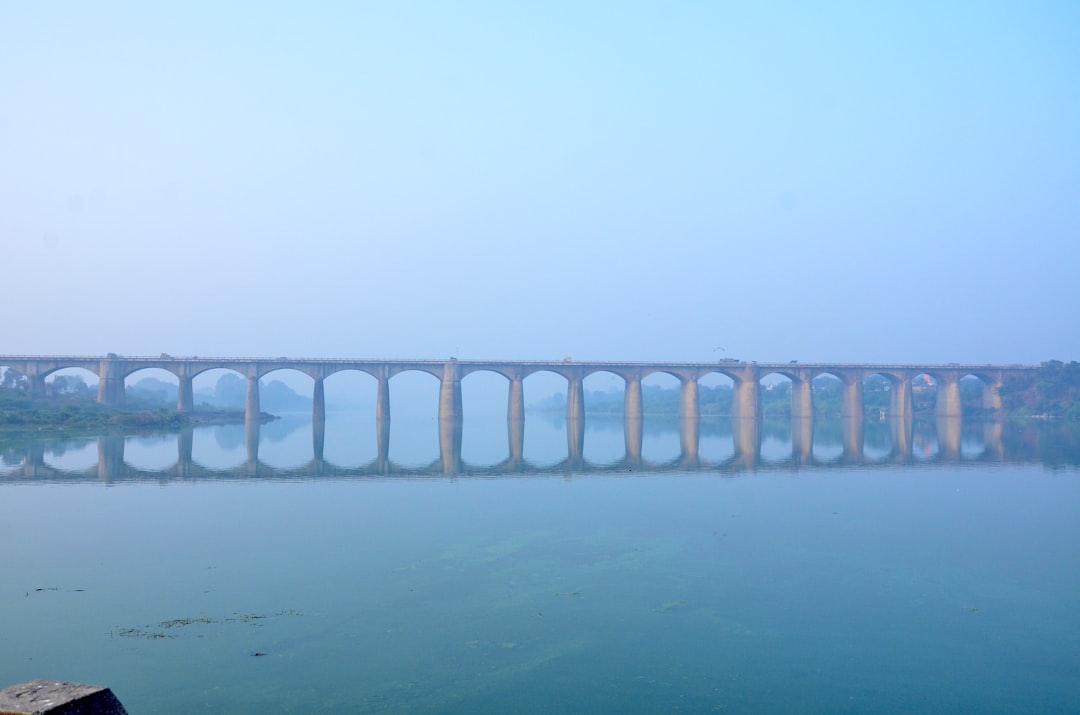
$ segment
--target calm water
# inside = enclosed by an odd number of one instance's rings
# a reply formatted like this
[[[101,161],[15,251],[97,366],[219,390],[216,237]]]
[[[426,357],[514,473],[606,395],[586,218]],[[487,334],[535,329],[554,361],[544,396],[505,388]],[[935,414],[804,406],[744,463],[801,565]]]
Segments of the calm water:
[[[1080,621],[1075,614],[1080,575],[1080,472],[1068,463],[1047,466],[1048,435],[966,425],[944,437],[935,425],[916,427],[909,452],[896,455],[886,430],[867,423],[858,459],[840,430],[816,424],[808,460],[794,458],[791,430],[765,428],[759,455],[741,455],[730,427],[702,425],[696,459],[687,462],[676,425],[646,424],[640,461],[663,471],[627,468],[621,421],[587,429],[583,459],[570,463],[564,425],[530,418],[514,474],[497,474],[511,452],[504,420],[465,424],[459,460],[471,473],[443,475],[437,424],[396,418],[382,460],[373,422],[331,413],[316,476],[301,476],[315,464],[311,422],[297,417],[262,427],[255,445],[242,427],[201,428],[188,438],[166,437],[106,439],[3,444],[0,491],[0,682],[55,678],[110,685],[133,714],[196,711],[239,713],[337,711],[354,712],[1077,712],[1080,708]],[[169,473],[190,449],[186,477]]]

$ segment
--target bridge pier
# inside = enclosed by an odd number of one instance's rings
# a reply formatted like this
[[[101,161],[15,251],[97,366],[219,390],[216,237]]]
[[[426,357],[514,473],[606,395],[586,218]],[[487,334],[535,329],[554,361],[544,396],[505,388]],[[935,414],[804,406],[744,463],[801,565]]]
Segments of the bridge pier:
[[[890,397],[889,416],[902,421],[911,421],[913,414],[913,408],[911,380],[904,376],[904,378],[894,381],[890,381]]]
[[[460,415],[455,418],[445,419],[439,419],[439,435],[440,457],[443,473],[447,475],[459,474],[461,469],[462,421]]]
[[[98,437],[98,478],[104,481],[114,480],[123,476],[125,440],[124,436],[110,435]]]
[[[193,378],[186,375],[180,375],[178,378],[178,390],[177,411],[181,413],[189,413],[194,410],[193,387]]]
[[[324,378],[320,378],[314,379],[312,405],[312,414],[313,424],[325,426],[326,412]]]
[[[180,431],[177,438],[177,462],[176,471],[178,476],[183,477],[191,476],[193,464],[193,428],[189,427]]]
[[[508,446],[510,462],[515,466],[520,465],[523,460],[524,432],[525,422],[523,418],[518,418],[514,419],[508,419],[507,425],[508,433]]]
[[[26,379],[26,389],[29,394],[35,396],[43,396],[45,393],[45,377],[39,373],[35,366],[31,364],[22,376]]]
[[[1003,386],[1003,381],[999,376],[991,382],[983,382],[982,401],[984,409],[992,411],[996,413],[1001,412],[1003,405],[1001,395],[1001,390]]]
[[[679,415],[681,421],[698,421],[699,401],[698,383],[696,377],[690,376],[681,379],[680,390]]]
[[[794,463],[808,465],[813,463],[813,426],[814,422],[812,416],[798,416],[793,415],[791,419],[792,449],[792,459]]]
[[[936,406],[936,416],[941,417],[958,416],[962,415],[962,407],[959,386],[959,378],[956,374],[946,373],[938,377],[938,388]]]
[[[810,379],[802,377],[793,377],[791,380],[792,399],[791,410],[791,416],[793,420],[813,419],[813,401],[812,382]]]
[[[959,415],[939,415],[935,421],[939,445],[939,458],[945,461],[954,462],[959,461],[961,456],[961,419]]]
[[[1005,457],[1005,453],[1003,439],[1003,426],[1002,422],[998,420],[984,422],[983,429],[984,453],[996,461],[1003,461]]]
[[[626,378],[624,397],[624,421],[636,420],[639,421],[643,419],[643,406],[641,378],[637,376]]]
[[[257,476],[259,471],[258,466],[258,453],[260,438],[260,432],[261,426],[258,419],[249,419],[245,421],[245,437],[246,459],[244,470],[247,476]]]
[[[891,414],[888,420],[889,424],[892,461],[899,463],[907,463],[911,461],[913,454],[913,420],[910,410],[905,414]],[[910,388],[910,381],[905,382]]]
[[[744,468],[749,469],[755,468],[760,458],[761,436],[760,426],[762,422],[756,417],[732,417],[732,426],[734,453],[734,462]]]
[[[325,431],[326,427],[325,420],[318,420],[312,422],[312,436],[313,458],[314,462],[320,465],[324,460],[325,436]]]
[[[376,464],[378,472],[384,474],[388,472],[389,464],[390,430],[390,421],[388,417],[386,418],[378,418],[376,422],[376,433],[377,451]]]
[[[513,377],[510,381],[508,393],[508,402],[507,417],[509,422],[523,421],[525,412],[523,391],[523,377],[519,374]]]
[[[126,393],[124,379],[120,373],[119,365],[113,360],[105,359],[100,362],[99,371],[99,379],[98,402],[109,407],[116,408],[124,407]]]
[[[755,374],[745,378],[734,380],[732,414],[736,420],[757,420],[759,416],[760,386]]]
[[[259,422],[261,413],[260,400],[260,391],[259,378],[256,373],[248,376],[247,381],[247,388],[245,406],[245,423]]]
[[[680,440],[680,463],[688,467],[696,466],[699,460],[700,428],[700,421],[695,417],[694,419],[684,419],[680,420],[679,430]]]
[[[568,455],[572,464],[579,464],[583,457],[585,408],[583,393],[583,376],[576,372],[568,377],[567,408],[567,423]]]
[[[378,383],[377,387],[376,410],[376,419],[380,424],[389,420],[391,416],[390,408],[389,376],[384,368],[377,377]]]
[[[440,396],[438,416],[440,424],[446,421],[459,423],[463,416],[461,386],[460,381],[461,377],[460,369],[456,360],[450,360],[444,367],[440,385]]]
[[[863,446],[864,442],[863,427],[863,414],[859,413],[843,415],[841,421],[842,448],[843,450],[842,461],[847,464],[861,464],[863,460]],[[862,384],[859,380],[856,384],[861,388]]]
[[[841,376],[842,386],[840,414],[840,418],[852,418],[857,416],[861,422],[863,414],[863,383],[861,373],[844,372]]]

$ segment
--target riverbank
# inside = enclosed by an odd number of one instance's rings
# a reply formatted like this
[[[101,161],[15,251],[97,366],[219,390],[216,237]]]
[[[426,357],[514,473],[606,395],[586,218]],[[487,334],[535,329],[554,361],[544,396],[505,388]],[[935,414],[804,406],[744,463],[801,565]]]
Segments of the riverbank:
[[[6,433],[102,431],[132,432],[182,429],[190,426],[244,423],[245,410],[204,408],[188,413],[182,413],[166,408],[118,409],[87,401],[29,397],[24,394],[8,395],[0,394],[0,430]],[[275,415],[260,412],[260,424],[277,419]]]

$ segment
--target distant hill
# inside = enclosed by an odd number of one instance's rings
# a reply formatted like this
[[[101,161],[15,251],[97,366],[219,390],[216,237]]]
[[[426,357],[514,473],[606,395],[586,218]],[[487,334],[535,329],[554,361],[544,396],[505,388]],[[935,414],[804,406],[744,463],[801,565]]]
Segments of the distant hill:
[[[229,373],[222,376],[213,387],[197,390],[193,397],[195,405],[219,409],[244,409],[246,402],[247,380],[239,375]],[[149,376],[127,387],[127,401],[129,406],[162,407],[174,407],[178,400],[178,386]],[[275,380],[260,385],[260,410],[271,413],[310,410],[312,403],[311,398],[300,395],[283,382]]]

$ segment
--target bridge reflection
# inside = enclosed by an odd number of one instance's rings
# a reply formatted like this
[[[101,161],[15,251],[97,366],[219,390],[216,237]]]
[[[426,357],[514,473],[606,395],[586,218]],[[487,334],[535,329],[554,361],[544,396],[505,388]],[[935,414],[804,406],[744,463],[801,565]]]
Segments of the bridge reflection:
[[[176,434],[176,462],[161,469],[139,468],[125,460],[126,436],[107,435],[96,437],[97,464],[84,469],[66,469],[51,465],[45,457],[50,448],[45,441],[22,442],[21,461],[11,459],[14,450],[7,448],[8,471],[0,477],[2,483],[48,480],[73,481],[153,481],[235,479],[299,479],[325,477],[400,477],[616,474],[680,472],[712,472],[731,475],[760,470],[844,466],[947,464],[973,462],[1036,461],[1036,455],[1006,452],[1003,421],[966,422],[957,417],[940,417],[924,422],[870,422],[851,418],[829,422],[797,417],[771,437],[771,450],[763,450],[763,426],[760,420],[733,418],[730,423],[732,453],[719,459],[704,459],[699,450],[701,422],[697,420],[678,422],[679,451],[676,457],[656,462],[643,456],[643,423],[625,423],[623,456],[602,463],[585,458],[583,429],[567,422],[568,450],[562,458],[544,465],[524,458],[525,420],[507,421],[508,456],[495,464],[473,465],[462,458],[462,420],[441,420],[438,427],[439,456],[428,463],[409,467],[390,459],[390,421],[376,421],[376,457],[359,466],[343,466],[325,458],[326,422],[311,422],[312,448],[308,462],[288,467],[270,465],[259,457],[262,427],[254,421],[244,425],[244,461],[228,468],[212,468],[193,458],[194,432],[191,428]],[[786,445],[785,454],[775,455],[775,443]]]

